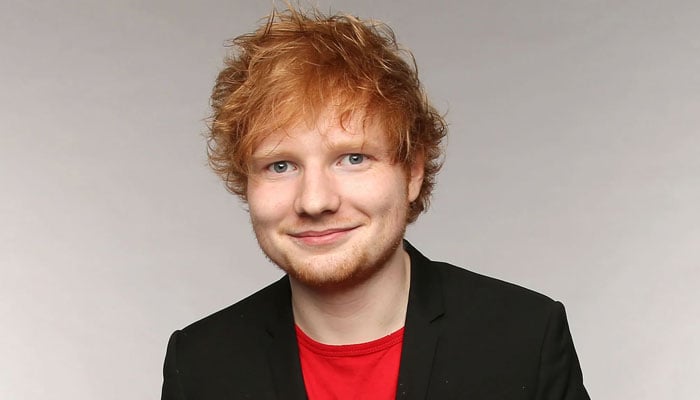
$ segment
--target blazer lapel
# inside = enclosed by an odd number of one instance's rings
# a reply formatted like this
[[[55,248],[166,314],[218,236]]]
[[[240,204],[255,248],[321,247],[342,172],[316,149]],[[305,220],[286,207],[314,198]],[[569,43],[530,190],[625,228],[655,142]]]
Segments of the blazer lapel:
[[[285,290],[280,292],[276,307],[278,311],[276,318],[272,318],[267,329],[271,339],[270,345],[268,349],[268,359],[271,370],[272,382],[278,399],[288,400],[306,400],[307,398],[299,358],[298,349],[291,306],[291,293],[289,286],[288,278],[285,278]]]
[[[396,399],[422,399],[426,398],[430,381],[433,360],[438,343],[439,334],[437,321],[444,313],[441,278],[430,269],[431,261],[424,256],[405,240],[403,245],[411,258],[411,282],[405,328]]]

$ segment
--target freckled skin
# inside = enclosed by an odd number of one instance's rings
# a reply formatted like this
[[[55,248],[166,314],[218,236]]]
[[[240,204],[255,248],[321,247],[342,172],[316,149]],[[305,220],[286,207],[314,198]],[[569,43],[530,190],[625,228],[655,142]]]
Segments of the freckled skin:
[[[400,245],[405,232],[408,204],[417,197],[422,180],[422,165],[412,168],[409,175],[401,163],[392,163],[388,146],[381,128],[373,123],[358,129],[352,128],[363,124],[348,124],[344,130],[336,119],[324,114],[313,127],[302,123],[268,137],[255,149],[252,160],[253,173],[249,176],[247,196],[252,224],[259,245],[268,258],[300,283],[314,287],[345,286],[368,279],[377,271],[391,264],[401,263],[403,251]]]

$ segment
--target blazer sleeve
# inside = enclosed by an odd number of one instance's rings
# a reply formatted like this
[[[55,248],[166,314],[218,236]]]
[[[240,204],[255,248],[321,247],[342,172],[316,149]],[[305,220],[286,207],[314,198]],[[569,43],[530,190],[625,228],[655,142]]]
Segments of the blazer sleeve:
[[[591,400],[583,384],[582,372],[569,329],[564,306],[559,302],[555,302],[551,311],[541,348],[539,373],[536,399],[541,400]]]
[[[185,400],[184,392],[183,391],[180,380],[179,371],[177,367],[177,357],[176,353],[177,347],[177,342],[179,331],[175,331],[170,337],[167,349],[163,370],[163,377],[164,377],[162,389],[161,400]]]

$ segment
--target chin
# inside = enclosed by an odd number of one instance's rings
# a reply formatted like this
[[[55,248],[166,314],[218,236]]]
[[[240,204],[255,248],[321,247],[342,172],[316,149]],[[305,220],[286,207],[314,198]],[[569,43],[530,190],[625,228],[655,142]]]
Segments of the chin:
[[[366,247],[362,249],[355,247],[349,249],[339,254],[312,255],[305,257],[300,255],[292,256],[283,253],[278,257],[273,258],[266,252],[268,258],[297,282],[309,287],[318,288],[335,288],[352,287],[368,280],[384,267],[396,253],[398,247],[401,243],[401,238],[383,249],[374,249],[374,253]]]

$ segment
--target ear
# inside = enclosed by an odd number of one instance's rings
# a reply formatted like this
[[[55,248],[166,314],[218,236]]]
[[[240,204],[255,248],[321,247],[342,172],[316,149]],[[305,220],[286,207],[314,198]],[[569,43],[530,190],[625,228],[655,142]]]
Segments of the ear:
[[[425,157],[423,151],[417,151],[408,170],[409,175],[408,178],[408,198],[409,202],[415,201],[419,194],[423,183],[425,164]]]

